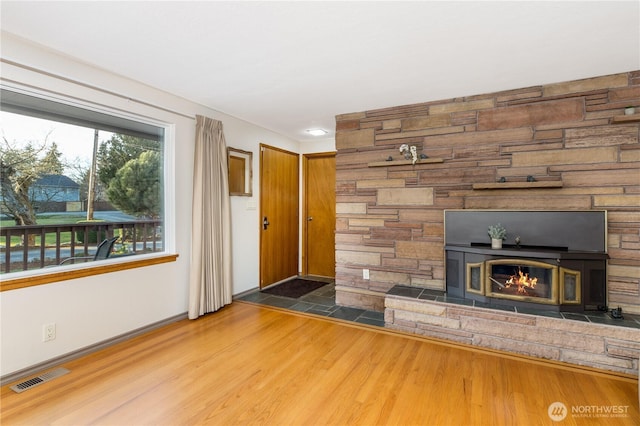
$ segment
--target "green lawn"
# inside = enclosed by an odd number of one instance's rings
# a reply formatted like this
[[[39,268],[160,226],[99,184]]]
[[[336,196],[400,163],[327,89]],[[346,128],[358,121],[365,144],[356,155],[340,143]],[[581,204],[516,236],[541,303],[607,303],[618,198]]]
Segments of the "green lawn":
[[[37,217],[37,224],[40,225],[64,224],[75,223],[79,221],[86,220],[86,215],[63,215],[49,214],[47,215],[41,215]],[[0,226],[4,227],[7,226],[15,226],[15,222],[12,220],[0,220]]]
[[[37,218],[37,225],[75,224],[80,221],[86,220],[86,215],[63,215],[49,214],[47,215],[39,215]],[[60,245],[69,244],[71,241],[71,232],[64,232],[60,234]],[[47,234],[45,238],[45,245],[56,245],[56,234]],[[0,223],[0,227],[16,226],[14,220],[2,220]],[[15,236],[11,238],[11,246],[13,246],[21,244],[21,238],[19,237]],[[36,246],[40,246],[40,237],[36,235]]]

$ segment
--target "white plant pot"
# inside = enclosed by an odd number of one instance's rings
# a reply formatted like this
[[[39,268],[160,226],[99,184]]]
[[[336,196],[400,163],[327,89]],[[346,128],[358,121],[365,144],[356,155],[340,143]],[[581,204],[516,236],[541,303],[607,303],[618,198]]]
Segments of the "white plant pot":
[[[634,115],[635,113],[635,108],[633,107],[626,107],[624,111],[625,115]]]
[[[501,249],[503,240],[501,239],[492,238],[492,242],[491,247],[493,249]]]

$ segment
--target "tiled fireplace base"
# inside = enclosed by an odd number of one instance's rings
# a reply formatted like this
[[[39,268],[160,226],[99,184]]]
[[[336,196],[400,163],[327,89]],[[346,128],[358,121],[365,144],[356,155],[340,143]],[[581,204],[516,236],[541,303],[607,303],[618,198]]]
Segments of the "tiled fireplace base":
[[[442,292],[412,287],[395,286],[385,296],[385,327],[402,331],[459,342],[476,346],[523,354],[535,357],[634,375],[638,375],[640,352],[640,323],[635,316],[631,316],[619,323],[605,317],[606,313],[595,313],[594,322],[584,315],[580,320],[570,319],[559,313],[523,313],[509,310],[493,309],[470,305],[468,301],[449,300]]]

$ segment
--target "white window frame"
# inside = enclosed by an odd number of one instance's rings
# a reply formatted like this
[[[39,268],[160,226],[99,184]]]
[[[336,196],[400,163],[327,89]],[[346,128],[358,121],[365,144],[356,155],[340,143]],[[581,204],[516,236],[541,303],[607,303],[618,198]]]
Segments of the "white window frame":
[[[175,235],[176,237],[175,174],[175,123],[170,123],[159,119],[141,115],[134,112],[121,110],[86,100],[65,96],[39,89],[27,88],[18,85],[1,83],[0,88],[21,94],[124,119],[149,125],[163,129],[163,229],[163,247],[162,251],[131,256],[110,258],[96,263],[91,262],[7,273],[1,275],[0,291],[8,290],[30,286],[94,275],[126,269],[173,261],[177,258]]]

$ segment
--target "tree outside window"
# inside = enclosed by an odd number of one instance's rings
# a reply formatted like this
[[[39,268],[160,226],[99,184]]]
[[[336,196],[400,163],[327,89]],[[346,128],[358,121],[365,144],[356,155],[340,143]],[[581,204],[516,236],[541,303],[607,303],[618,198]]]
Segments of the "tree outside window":
[[[96,212],[96,221],[108,222],[118,216],[118,221],[163,220],[163,141],[161,137],[148,139],[141,136],[96,129],[9,112],[0,111],[1,144],[0,149],[0,216],[2,227],[43,225],[84,222],[89,218],[83,216],[90,209]],[[11,237],[9,250],[25,245],[29,247],[28,257],[39,257],[37,249],[44,245],[51,249],[50,237],[43,239],[29,233],[29,239]],[[123,225],[119,236],[120,245],[140,244],[140,238],[162,239],[157,230],[138,232],[136,242],[128,241],[133,234]],[[80,244],[84,241],[66,241],[64,237],[55,243],[62,246]],[[90,179],[92,167],[95,167],[95,179]],[[34,136],[33,129],[41,129],[40,134]],[[7,237],[0,240],[0,245],[6,245]]]

